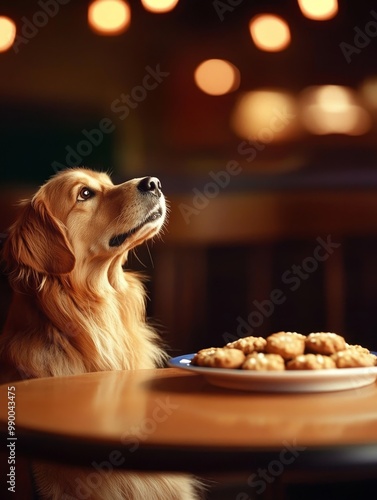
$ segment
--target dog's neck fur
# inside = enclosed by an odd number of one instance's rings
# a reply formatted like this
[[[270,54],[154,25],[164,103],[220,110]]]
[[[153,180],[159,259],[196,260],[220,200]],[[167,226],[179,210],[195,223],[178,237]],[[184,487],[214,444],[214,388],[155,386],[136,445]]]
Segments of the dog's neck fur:
[[[143,368],[151,368],[161,364],[165,356],[162,350],[156,346],[157,336],[154,330],[146,324],[144,315],[145,307],[145,294],[139,278],[133,273],[123,271],[121,256],[110,263],[76,265],[73,271],[69,274],[46,279],[41,275],[34,273],[33,286],[25,290],[20,289],[20,283],[17,284],[13,303],[0,342],[7,347],[6,358],[23,378],[64,375],[94,371]],[[52,366],[44,366],[41,360],[52,358],[41,356],[44,349],[56,352]],[[0,351],[4,357],[4,347]]]

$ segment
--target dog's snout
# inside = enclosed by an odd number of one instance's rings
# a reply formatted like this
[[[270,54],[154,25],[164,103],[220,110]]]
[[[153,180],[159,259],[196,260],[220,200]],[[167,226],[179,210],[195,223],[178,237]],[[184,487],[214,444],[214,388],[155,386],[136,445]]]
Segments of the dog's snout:
[[[140,191],[143,192],[147,193],[148,192],[154,194],[159,197],[161,196],[161,183],[159,179],[155,177],[144,177],[144,178],[140,180],[139,184],[137,186]]]

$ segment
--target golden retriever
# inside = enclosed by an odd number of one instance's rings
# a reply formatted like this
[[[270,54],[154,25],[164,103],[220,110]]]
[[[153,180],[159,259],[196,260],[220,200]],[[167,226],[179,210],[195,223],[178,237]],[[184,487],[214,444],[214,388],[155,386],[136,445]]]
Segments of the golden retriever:
[[[25,378],[61,376],[106,370],[146,369],[160,366],[166,357],[155,331],[146,323],[144,289],[138,275],[123,269],[128,253],[131,249],[157,234],[163,226],[166,214],[166,205],[159,180],[153,177],[136,179],[114,186],[108,175],[82,168],[72,168],[58,173],[39,189],[32,199],[23,202],[20,214],[11,228],[3,249],[3,257],[9,273],[10,282],[15,292],[3,333],[0,337],[0,357],[2,382]],[[170,474],[139,474],[117,471],[108,475],[90,496],[90,500],[192,500],[197,498],[195,482],[190,476]],[[42,464],[33,464],[34,476],[40,496],[44,499],[61,500],[65,498],[77,498],[77,477],[85,481],[85,475],[92,471]]]

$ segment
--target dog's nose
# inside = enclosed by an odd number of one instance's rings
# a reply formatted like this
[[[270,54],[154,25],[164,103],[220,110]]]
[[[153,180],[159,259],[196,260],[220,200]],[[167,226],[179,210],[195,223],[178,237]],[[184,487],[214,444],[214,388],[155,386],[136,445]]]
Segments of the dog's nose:
[[[161,196],[161,183],[159,179],[155,177],[146,177],[142,179],[141,179],[137,187],[141,192],[149,192],[159,197]]]

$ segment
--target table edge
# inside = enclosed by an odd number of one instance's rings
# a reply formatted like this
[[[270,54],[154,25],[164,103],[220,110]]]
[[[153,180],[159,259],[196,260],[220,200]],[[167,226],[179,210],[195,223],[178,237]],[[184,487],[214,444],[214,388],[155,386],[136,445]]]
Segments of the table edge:
[[[59,463],[88,467],[111,461],[113,454],[117,455],[118,468],[122,470],[147,471],[164,471],[197,473],[210,472],[231,472],[250,471],[255,468],[266,467],[273,461],[279,460],[283,447],[209,447],[195,445],[179,446],[138,443],[137,449],[118,442],[92,442],[84,438],[60,436],[54,434],[38,432],[17,428],[16,452],[31,459],[52,460]],[[316,469],[314,470],[354,467],[362,468],[377,467],[377,443],[371,443],[323,446],[297,446],[296,459],[289,464],[289,470]],[[8,440],[5,430],[1,425],[0,430],[0,439],[3,444]],[[81,453],[75,452],[79,448]]]

